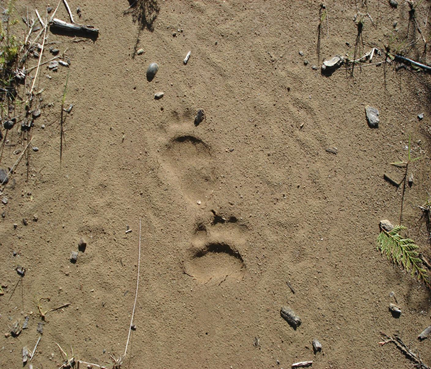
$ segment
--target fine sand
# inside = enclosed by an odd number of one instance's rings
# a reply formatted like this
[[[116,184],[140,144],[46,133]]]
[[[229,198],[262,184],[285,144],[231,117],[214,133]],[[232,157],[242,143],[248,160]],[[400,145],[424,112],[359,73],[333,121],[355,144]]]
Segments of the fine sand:
[[[12,168],[32,136],[32,141],[0,196],[8,204],[0,203],[0,280],[5,295],[0,296],[0,368],[22,368],[22,347],[32,350],[39,337],[40,310],[47,312],[40,341],[31,364],[34,369],[59,368],[64,361],[57,344],[72,358],[112,368],[111,357],[124,354],[135,295],[138,259],[139,223],[142,219],[140,282],[133,329],[123,368],[209,369],[288,368],[295,362],[313,360],[312,368],[413,368],[415,364],[392,343],[381,346],[382,333],[398,337],[430,367],[431,363],[431,338],[419,342],[417,335],[431,323],[431,291],[376,250],[380,219],[399,224],[403,202],[402,223],[425,257],[431,259],[428,227],[420,207],[429,197],[431,186],[431,75],[395,61],[386,63],[385,45],[411,59],[431,64],[424,42],[430,35],[430,1],[419,1],[413,19],[407,0],[392,8],[387,0],[327,0],[323,10],[320,1],[142,0],[127,12],[129,1],[68,0],[76,22],[100,29],[97,41],[49,32],[43,62],[52,58],[48,47],[59,48],[61,58],[70,61],[70,67],[59,66],[57,73],[42,65],[35,90],[42,90],[41,113],[28,136],[11,129],[4,145],[0,168]],[[27,31],[20,16],[34,17],[36,8],[45,20],[48,3],[40,0],[18,0],[15,4],[16,30]],[[350,67],[345,64],[330,75],[321,74],[322,62],[336,55],[358,59],[375,47],[374,60]],[[405,172],[389,163],[407,159],[409,136],[412,156],[422,158],[409,166],[414,185],[398,188],[383,179],[385,174],[399,183]],[[291,308],[303,321],[295,331],[279,314],[283,306]],[[70,113],[65,112],[63,150],[60,164],[60,110],[67,77],[64,107],[74,104]],[[365,114],[367,104],[380,111],[379,128],[369,128]],[[15,338],[9,334],[15,321],[22,325],[28,315],[28,327]],[[146,70],[153,61],[160,67],[154,79],[147,82]],[[388,304],[396,303],[403,311],[398,319],[391,316]],[[71,21],[62,2],[55,17]],[[318,339],[324,348],[314,355],[311,340]],[[200,125],[193,124],[199,108],[206,114]],[[71,251],[79,252],[76,264],[70,262]],[[26,269],[24,278],[17,274],[18,265]],[[38,60],[31,57],[26,67],[36,66]],[[78,250],[81,238],[88,245]],[[157,92],[165,93],[161,99],[153,98]],[[182,61],[191,50],[187,65]]]

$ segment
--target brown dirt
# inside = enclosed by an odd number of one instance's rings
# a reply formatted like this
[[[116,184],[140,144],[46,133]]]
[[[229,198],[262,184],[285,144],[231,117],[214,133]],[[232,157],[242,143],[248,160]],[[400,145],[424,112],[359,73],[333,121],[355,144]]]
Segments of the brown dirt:
[[[321,28],[318,54],[319,1],[145,1],[145,15],[126,13],[128,1],[68,1],[73,11],[80,5],[82,16],[78,21],[101,29],[97,41],[74,42],[72,37],[48,33],[49,38],[72,61],[69,69],[61,67],[56,74],[43,66],[36,90],[44,88],[42,105],[47,103],[30,134],[39,152],[29,151],[2,192],[9,202],[1,205],[0,282],[8,287],[0,298],[0,360],[2,368],[20,368],[22,346],[32,349],[38,337],[38,298],[44,311],[71,302],[69,307],[48,313],[32,368],[58,368],[62,359],[56,343],[77,359],[111,366],[110,354],[123,354],[133,305],[136,279],[139,222],[142,218],[142,270],[135,325],[124,368],[289,368],[295,361],[314,360],[313,368],[412,368],[414,364],[391,344],[380,347],[381,333],[397,334],[431,366],[431,338],[419,343],[416,337],[431,321],[431,292],[376,251],[379,220],[386,218],[399,224],[402,192],[383,180],[383,173],[400,180],[403,173],[389,163],[405,158],[408,139],[412,138],[412,154],[422,158],[411,166],[415,183],[405,191],[403,223],[424,254],[431,259],[427,230],[419,207],[427,198],[431,183],[430,151],[431,143],[430,75],[407,68],[397,69],[398,63],[357,65],[352,73],[343,66],[328,78],[311,67],[335,55],[362,55],[374,46],[384,51],[384,44],[407,51],[407,56],[426,62],[422,40],[407,48],[414,35],[406,1],[393,10],[386,1],[326,1],[328,15]],[[14,129],[3,152],[1,167],[11,167],[28,141]],[[60,103],[67,74],[69,78],[65,105],[75,104],[65,123],[65,145],[60,166]],[[36,8],[44,14],[47,2],[26,0],[16,2],[17,19]],[[302,324],[295,332],[280,316],[280,307],[289,306],[302,318]],[[429,35],[428,15],[431,1],[423,1],[415,12],[425,37]],[[380,128],[369,129],[364,116],[366,104],[380,109]],[[4,336],[15,321],[29,315],[29,327],[16,338]],[[82,237],[89,243],[74,265],[68,259]],[[395,320],[388,311],[393,290],[403,313]],[[153,82],[146,81],[146,68],[153,61],[161,66]],[[360,13],[369,13],[365,20],[360,38],[353,17]],[[197,109],[204,109],[207,118],[196,128],[193,123]],[[314,356],[310,343],[315,337],[323,344],[323,352]],[[68,20],[65,8],[61,5],[56,17]],[[27,269],[21,280],[14,268],[20,265]],[[189,49],[192,53],[187,66],[182,62]],[[163,99],[154,100],[155,92],[164,91]],[[376,55],[373,62],[383,62],[386,57]],[[338,154],[325,151],[336,146]],[[142,47],[145,53],[134,55]]]

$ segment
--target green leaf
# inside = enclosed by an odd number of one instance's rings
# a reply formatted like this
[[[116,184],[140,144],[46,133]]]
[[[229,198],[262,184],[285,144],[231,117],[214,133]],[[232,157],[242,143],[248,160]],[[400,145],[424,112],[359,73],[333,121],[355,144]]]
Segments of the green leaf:
[[[389,164],[396,166],[397,167],[405,167],[407,164],[407,162],[401,161],[399,162],[395,162]]]
[[[378,243],[377,249],[394,263],[400,266],[408,272],[409,272],[419,280],[430,286],[430,278],[422,264],[422,262],[417,251],[416,251],[419,247],[415,244],[413,240],[409,238],[403,238],[399,233],[407,228],[398,224],[389,232],[382,229],[377,239]]]

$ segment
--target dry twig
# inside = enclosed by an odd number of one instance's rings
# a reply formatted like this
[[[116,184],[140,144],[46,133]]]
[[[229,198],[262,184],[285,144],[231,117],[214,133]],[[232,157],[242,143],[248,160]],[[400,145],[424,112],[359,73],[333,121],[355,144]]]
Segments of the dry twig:
[[[406,356],[408,358],[416,363],[417,368],[422,369],[430,369],[430,367],[423,363],[418,354],[416,354],[405,345],[401,338],[396,335],[393,336],[395,337],[391,337],[382,332],[381,331],[382,336],[386,338],[385,342],[384,340],[378,343],[383,346],[384,345],[388,343],[393,342],[401,352],[403,352]]]

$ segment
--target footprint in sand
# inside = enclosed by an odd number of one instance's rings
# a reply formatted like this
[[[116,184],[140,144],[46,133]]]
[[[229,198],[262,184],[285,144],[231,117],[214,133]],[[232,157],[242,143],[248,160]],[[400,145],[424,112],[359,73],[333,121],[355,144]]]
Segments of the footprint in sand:
[[[204,199],[213,189],[215,178],[213,162],[210,146],[201,139],[191,134],[178,134],[166,144],[165,151],[166,166],[168,170],[174,174],[177,179],[178,183],[185,195],[195,202],[200,199]]]
[[[245,273],[246,267],[245,263],[240,251],[244,249],[245,244],[246,226],[240,224],[237,218],[232,216],[227,218],[219,216],[213,210],[213,219],[208,224],[198,223],[195,229],[192,239],[192,245],[188,252],[187,260],[184,263],[184,273],[192,277],[201,283],[221,284],[226,281],[237,281],[242,279]]]

